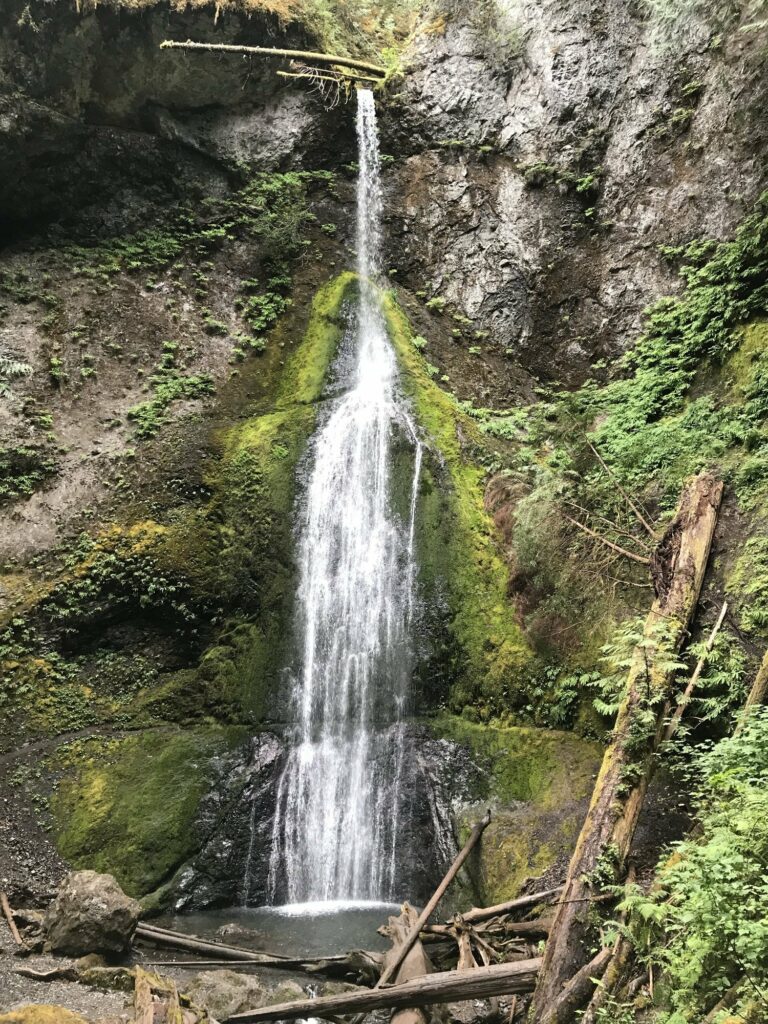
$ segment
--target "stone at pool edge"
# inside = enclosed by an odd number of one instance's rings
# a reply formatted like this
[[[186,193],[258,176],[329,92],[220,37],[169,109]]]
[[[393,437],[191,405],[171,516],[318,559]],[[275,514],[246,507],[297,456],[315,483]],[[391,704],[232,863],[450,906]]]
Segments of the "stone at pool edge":
[[[124,893],[113,876],[87,870],[70,873],[60,887],[55,899],[46,912],[43,923],[47,948],[52,952],[76,957],[94,953],[118,956],[128,951],[139,919],[140,905]]]

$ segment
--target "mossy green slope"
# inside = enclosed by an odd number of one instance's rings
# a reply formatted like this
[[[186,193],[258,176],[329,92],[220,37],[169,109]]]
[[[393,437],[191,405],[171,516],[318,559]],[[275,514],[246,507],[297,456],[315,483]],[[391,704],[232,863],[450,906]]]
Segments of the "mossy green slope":
[[[210,760],[244,739],[246,731],[237,728],[211,727],[191,730],[157,729],[117,739],[82,741],[60,749],[50,767],[76,767],[76,775],[63,779],[50,802],[57,825],[57,841],[60,852],[72,866],[112,873],[129,895],[140,896],[158,887],[195,849],[195,837],[190,827],[200,799],[210,782]]]
[[[529,664],[532,655],[507,598],[508,569],[497,547],[492,525],[483,505],[485,471],[474,456],[488,447],[474,422],[459,409],[454,399],[431,380],[424,360],[413,343],[413,334],[409,321],[391,292],[383,296],[388,328],[402,368],[404,386],[412,402],[418,422],[427,435],[432,454],[425,463],[418,510],[417,537],[420,572],[426,600],[435,603],[446,593],[452,642],[450,704],[455,711],[472,704],[499,705]]]

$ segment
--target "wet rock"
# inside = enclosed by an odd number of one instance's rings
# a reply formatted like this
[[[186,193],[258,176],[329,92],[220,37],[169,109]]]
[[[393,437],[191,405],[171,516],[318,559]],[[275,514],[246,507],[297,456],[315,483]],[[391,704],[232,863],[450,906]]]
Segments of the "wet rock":
[[[48,946],[52,952],[75,956],[91,953],[122,954],[128,950],[139,918],[139,904],[125,895],[113,876],[92,871],[78,871],[69,875],[62,885],[57,896],[45,915],[44,924]]]
[[[200,853],[179,872],[170,889],[170,899],[176,910],[190,910],[237,903],[259,905],[268,902],[267,884],[277,783],[284,758],[283,742],[274,734],[263,733],[253,737],[246,746],[215,761],[213,787],[202,799],[193,828],[199,840]]]

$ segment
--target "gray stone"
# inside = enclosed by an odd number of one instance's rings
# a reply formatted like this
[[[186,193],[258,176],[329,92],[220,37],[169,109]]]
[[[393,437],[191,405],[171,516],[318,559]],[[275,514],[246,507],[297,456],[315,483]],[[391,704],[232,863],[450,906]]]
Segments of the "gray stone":
[[[72,872],[62,884],[55,900],[49,907],[44,920],[47,944],[51,951],[72,956],[83,956],[90,953],[121,954],[129,949],[139,916],[139,903],[125,895],[113,876],[92,871]]]
[[[223,1020],[234,1014],[264,1005],[265,989],[257,978],[230,970],[206,971],[194,976],[186,987],[186,994],[197,1004],[207,1009],[210,1015],[217,1019]]]

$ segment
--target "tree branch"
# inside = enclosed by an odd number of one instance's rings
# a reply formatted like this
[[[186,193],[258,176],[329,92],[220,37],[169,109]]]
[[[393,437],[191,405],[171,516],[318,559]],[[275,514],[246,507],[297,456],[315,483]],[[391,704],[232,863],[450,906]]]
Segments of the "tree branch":
[[[614,543],[603,537],[582,523],[565,513],[563,513],[565,519],[587,534],[616,552],[641,564],[650,565],[650,558],[638,555]]]
[[[386,68],[362,60],[318,52],[243,45],[204,43],[189,40],[185,41],[164,40],[159,47],[163,49],[176,49],[243,53],[261,56],[303,60],[311,63],[337,65],[369,72],[382,80],[386,74]]]

